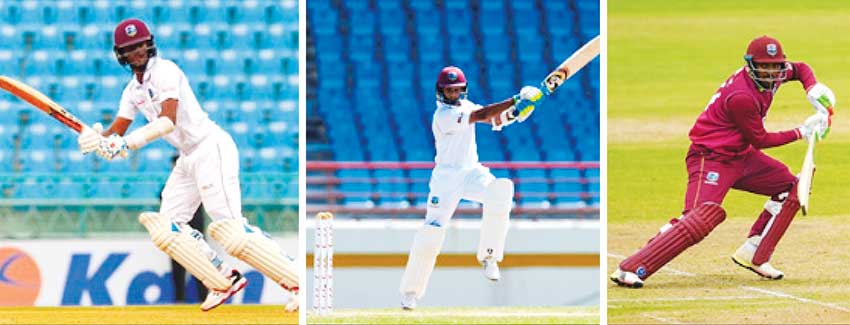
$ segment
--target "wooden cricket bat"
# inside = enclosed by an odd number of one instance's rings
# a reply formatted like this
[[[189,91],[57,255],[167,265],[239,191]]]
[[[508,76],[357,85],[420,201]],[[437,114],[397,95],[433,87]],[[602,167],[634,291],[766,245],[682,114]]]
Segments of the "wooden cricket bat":
[[[26,84],[6,76],[0,76],[0,87],[17,97],[29,103],[80,134],[84,124],[77,118],[62,106],[56,103],[45,95]]]
[[[814,149],[817,135],[813,134],[809,138],[807,151],[803,162],[797,187],[797,195],[800,203],[802,214],[807,215],[809,208],[809,200],[815,167],[814,160]]]
[[[541,82],[543,94],[548,96],[552,93],[566,81],[570,78],[578,71],[600,54],[600,36],[597,36],[574,52],[570,57],[565,60]]]

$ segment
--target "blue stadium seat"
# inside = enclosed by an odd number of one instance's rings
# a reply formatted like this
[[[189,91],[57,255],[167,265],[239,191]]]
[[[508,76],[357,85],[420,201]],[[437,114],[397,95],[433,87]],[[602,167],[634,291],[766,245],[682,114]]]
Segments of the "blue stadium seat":
[[[376,20],[375,15],[372,11],[366,10],[354,10],[349,13],[349,24],[352,37],[352,41],[359,40],[365,37],[371,37],[375,31]],[[354,1],[354,3],[359,3],[358,1]],[[349,4],[349,1],[344,2]]]

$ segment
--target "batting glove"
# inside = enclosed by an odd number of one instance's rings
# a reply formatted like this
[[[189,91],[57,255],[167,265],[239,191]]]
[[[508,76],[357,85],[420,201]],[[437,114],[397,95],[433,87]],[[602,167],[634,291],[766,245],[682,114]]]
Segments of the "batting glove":
[[[825,115],[820,113],[816,113],[807,118],[803,124],[798,129],[801,135],[804,139],[808,140],[810,136],[814,135],[817,137],[816,140],[821,140],[825,138],[828,132],[829,127],[828,124],[828,117]]]
[[[831,118],[834,113],[833,111],[836,101],[834,93],[825,84],[817,83],[807,91],[807,98],[817,113],[820,113],[828,117],[827,124],[831,127]]]
[[[115,134],[113,134],[108,137],[102,139],[97,148],[97,154],[103,158],[109,160],[111,160],[117,157],[126,158],[128,155],[128,150],[126,142],[122,136]]]
[[[84,126],[77,139],[80,151],[84,154],[87,154],[97,149],[103,137],[100,133],[103,131],[103,127],[101,123],[95,123],[92,127]]]
[[[524,122],[533,112],[537,105],[542,104],[544,97],[542,92],[539,88],[531,86],[526,86],[521,89],[520,94],[514,96],[515,106],[515,117],[518,122]]]

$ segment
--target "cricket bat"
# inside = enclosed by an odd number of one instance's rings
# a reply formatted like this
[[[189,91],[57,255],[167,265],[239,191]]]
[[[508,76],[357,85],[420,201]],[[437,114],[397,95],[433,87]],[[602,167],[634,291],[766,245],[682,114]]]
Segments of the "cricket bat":
[[[543,93],[547,96],[551,94],[567,80],[596,57],[600,54],[600,36],[597,36],[577,50],[569,57],[565,60],[553,71],[549,73],[541,83]]]
[[[797,186],[797,194],[803,216],[807,215],[809,208],[809,200],[815,167],[814,160],[814,149],[817,135],[813,134],[809,137],[807,150],[800,173],[799,180]]]
[[[41,110],[60,122],[69,127],[78,133],[81,132],[84,124],[66,109],[52,100],[42,93],[26,84],[6,76],[0,76],[0,87],[15,96],[25,101]]]

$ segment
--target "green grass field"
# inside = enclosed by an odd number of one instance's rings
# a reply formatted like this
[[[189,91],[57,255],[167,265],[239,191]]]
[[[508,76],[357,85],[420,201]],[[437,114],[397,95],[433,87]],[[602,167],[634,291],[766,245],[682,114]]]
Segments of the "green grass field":
[[[307,315],[307,324],[599,324],[599,308],[595,307],[513,307],[451,308],[428,307],[419,308],[414,311],[404,311],[397,308],[377,309],[349,309],[335,310],[331,316],[321,316]]]
[[[831,135],[816,148],[816,172],[809,216],[798,215],[773,257],[772,264],[786,273],[786,280],[768,282],[733,264],[728,256],[742,243],[766,198],[732,190],[723,203],[729,218],[701,243],[691,248],[647,281],[645,289],[633,290],[608,286],[608,323],[846,323],[850,316],[850,286],[842,271],[850,262],[844,243],[850,234],[846,221],[850,214],[850,206],[844,203],[850,195],[850,114],[850,56],[850,41],[842,33],[850,28],[846,18],[850,13],[850,3],[843,1],[796,2],[783,0],[767,3],[732,1],[673,2],[612,0],[608,2],[608,188],[608,271],[613,272],[620,260],[642,246],[665,222],[681,213],[686,182],[684,158],[689,142],[686,134],[720,84],[744,63],[742,58],[749,40],[766,33],[779,39],[790,61],[805,61],[814,68],[818,80],[833,89],[838,99]],[[794,128],[813,112],[798,81],[782,86],[765,122],[769,131]],[[799,142],[765,152],[787,164],[796,174],[802,163],[806,144]]]
[[[201,312],[197,305],[168,306],[106,307],[0,307],[0,324],[298,324],[298,313],[286,313],[282,305],[225,305],[208,312]]]

